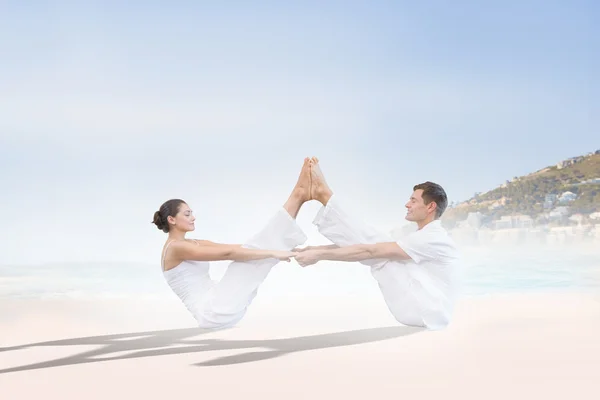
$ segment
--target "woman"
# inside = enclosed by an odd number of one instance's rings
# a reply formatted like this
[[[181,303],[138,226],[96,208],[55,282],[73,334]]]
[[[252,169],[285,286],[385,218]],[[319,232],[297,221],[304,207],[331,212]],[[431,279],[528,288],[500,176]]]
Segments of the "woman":
[[[286,202],[257,234],[244,245],[221,244],[205,240],[185,239],[186,233],[194,230],[194,217],[191,209],[183,200],[173,199],[166,202],[155,212],[153,224],[169,235],[163,248],[161,264],[165,279],[173,291],[181,300],[197,321],[200,328],[217,329],[231,327],[241,320],[257,293],[259,287],[273,267],[280,261],[288,261],[297,254],[292,249],[304,243],[307,238],[296,222],[296,217],[302,204],[310,199],[310,159],[305,158],[299,179],[290,196]],[[209,277],[209,261],[232,260],[221,280],[216,282]]]

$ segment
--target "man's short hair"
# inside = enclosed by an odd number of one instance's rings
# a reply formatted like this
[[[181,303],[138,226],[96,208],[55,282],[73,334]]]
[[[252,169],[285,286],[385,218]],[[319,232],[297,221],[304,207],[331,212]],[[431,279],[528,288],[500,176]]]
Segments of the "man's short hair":
[[[444,189],[438,184],[428,181],[423,183],[415,185],[413,189],[415,191],[421,189],[423,190],[422,197],[426,205],[427,205],[433,201],[437,204],[436,211],[436,219],[439,219],[442,215],[447,207],[448,202],[446,193]]]

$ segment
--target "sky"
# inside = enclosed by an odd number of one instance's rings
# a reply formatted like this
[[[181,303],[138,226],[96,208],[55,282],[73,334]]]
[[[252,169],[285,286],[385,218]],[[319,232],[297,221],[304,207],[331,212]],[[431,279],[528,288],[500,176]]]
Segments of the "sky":
[[[404,223],[404,206],[415,184],[429,180],[442,184],[451,201],[462,201],[500,185],[506,180],[600,148],[599,109],[600,31],[600,6],[591,1],[429,1],[301,2],[128,2],[106,1],[72,2],[1,1],[0,8],[0,180],[4,227],[0,234],[0,264],[31,264],[104,261],[158,263],[165,234],[149,223],[155,210],[170,197],[187,200],[198,219],[192,237],[239,244],[258,230],[290,194],[305,156],[317,156],[333,191],[367,222],[385,231]],[[298,221],[312,244],[327,242],[310,222],[320,206],[312,201],[302,208]]]

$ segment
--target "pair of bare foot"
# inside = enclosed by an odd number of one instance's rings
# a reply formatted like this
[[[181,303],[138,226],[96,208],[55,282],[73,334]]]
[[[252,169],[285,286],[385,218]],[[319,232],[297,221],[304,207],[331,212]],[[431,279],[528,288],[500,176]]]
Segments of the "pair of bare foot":
[[[296,218],[299,209],[303,203],[312,200],[318,200],[321,204],[326,205],[333,193],[327,183],[319,165],[319,161],[317,157],[305,157],[303,165],[298,180],[290,196],[284,207],[286,208],[292,217]]]

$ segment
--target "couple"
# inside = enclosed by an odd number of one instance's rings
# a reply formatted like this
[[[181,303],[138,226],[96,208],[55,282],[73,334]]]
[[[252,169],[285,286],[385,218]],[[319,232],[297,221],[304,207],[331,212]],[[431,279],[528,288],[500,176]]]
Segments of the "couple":
[[[159,229],[169,234],[163,249],[161,263],[165,280],[202,328],[219,329],[231,327],[241,320],[270,271],[280,261],[289,261],[293,257],[303,267],[324,260],[358,262],[370,267],[372,275],[376,280],[391,314],[401,324],[436,330],[445,328],[449,324],[456,299],[460,262],[456,247],[439,220],[447,205],[446,195],[442,187],[430,182],[416,185],[408,203],[406,219],[417,223],[417,230],[399,239],[380,233],[346,213],[329,187],[321,171],[318,158],[305,158],[299,178],[289,198],[260,231],[245,244],[222,244],[205,240],[185,239],[186,233],[195,229],[193,212],[183,200],[173,199],[166,202],[155,212],[153,221]],[[296,217],[303,202],[317,200],[323,205],[313,222],[334,245],[296,248],[308,239],[296,223]],[[215,283],[209,275],[209,261],[232,260],[221,280]]]

